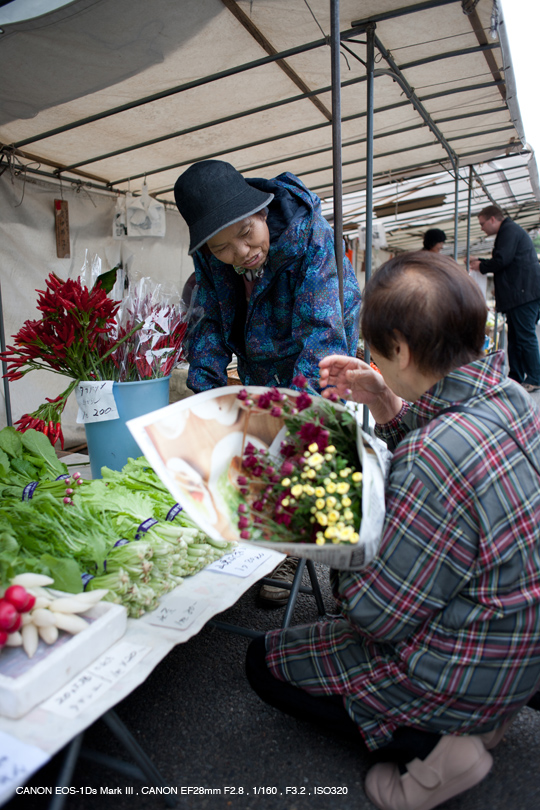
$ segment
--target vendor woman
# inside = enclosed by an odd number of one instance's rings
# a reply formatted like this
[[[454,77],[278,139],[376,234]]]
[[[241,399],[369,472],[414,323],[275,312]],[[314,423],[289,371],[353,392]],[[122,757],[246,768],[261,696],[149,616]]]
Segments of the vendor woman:
[[[355,354],[357,345],[360,293],[354,272],[348,259],[344,259],[343,278],[344,315],[340,306],[333,231],[321,213],[319,199],[294,175],[285,173],[274,179],[244,178],[229,162],[206,160],[194,164],[178,178],[174,190],[177,207],[189,227],[190,239],[189,254],[193,256],[198,287],[196,305],[205,311],[190,336],[188,385],[195,393],[227,385],[227,368],[234,354],[237,358],[239,378],[245,385],[290,386],[296,374],[303,374],[313,386],[319,383],[318,361],[328,354]]]

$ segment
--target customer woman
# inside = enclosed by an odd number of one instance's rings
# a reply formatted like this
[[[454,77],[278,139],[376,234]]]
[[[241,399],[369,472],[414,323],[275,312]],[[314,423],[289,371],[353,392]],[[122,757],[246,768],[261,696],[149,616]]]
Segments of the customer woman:
[[[368,406],[377,424],[376,431],[394,451],[386,492],[386,516],[378,556],[363,571],[333,571],[332,587],[341,615],[313,625],[271,632],[249,645],[247,664],[249,681],[263,699],[283,710],[345,731],[391,761],[375,764],[367,774],[366,794],[380,810],[428,810],[484,779],[493,764],[490,752],[517,711],[528,702],[540,685],[540,415],[523,389],[503,374],[504,354],[483,355],[486,306],[477,284],[451,258],[423,251],[394,257],[376,272],[364,290],[361,327],[381,375],[356,358],[328,357],[321,361],[321,384]]]
[[[334,250],[334,233],[321,213],[320,200],[294,175],[285,173],[273,179],[245,178],[228,162],[208,160],[193,164],[177,179],[174,192],[178,208],[189,228],[190,238],[189,252],[194,261],[197,290],[195,306],[205,313],[190,332],[189,341],[187,386],[196,392],[227,385],[227,368],[234,354],[237,359],[237,369],[242,384],[288,387],[296,375],[302,374],[312,386],[319,386],[319,359],[328,354],[356,354],[361,293],[349,259],[343,261],[343,313],[340,304],[338,275]],[[265,584],[260,597],[277,606],[286,604],[289,590]],[[295,571],[288,560],[281,567],[280,576],[291,581]]]

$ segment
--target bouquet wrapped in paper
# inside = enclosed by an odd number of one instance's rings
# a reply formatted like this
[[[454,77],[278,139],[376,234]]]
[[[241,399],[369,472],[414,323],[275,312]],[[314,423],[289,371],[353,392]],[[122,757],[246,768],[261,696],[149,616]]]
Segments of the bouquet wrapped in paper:
[[[384,517],[384,481],[387,459],[377,440],[362,431],[356,411],[316,395],[285,389],[231,386],[199,394],[127,423],[142,451],[166,486],[204,532],[217,538],[261,544],[293,555],[313,559],[343,569],[360,569],[377,553]],[[297,377],[295,384],[301,386],[305,381]]]

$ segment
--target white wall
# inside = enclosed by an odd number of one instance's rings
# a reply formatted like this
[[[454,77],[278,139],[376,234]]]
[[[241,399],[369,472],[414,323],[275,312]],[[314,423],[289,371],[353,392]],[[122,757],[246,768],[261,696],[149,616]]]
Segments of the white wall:
[[[103,270],[114,267],[121,257],[135,277],[149,276],[162,283],[175,286],[180,293],[185,282],[193,270],[192,259],[187,255],[188,239],[187,225],[176,211],[167,211],[165,238],[132,238],[122,241],[112,240],[112,225],[117,197],[83,189],[77,190],[63,183],[63,198],[68,201],[70,230],[71,258],[57,259],[53,200],[61,197],[59,185],[30,178],[25,182],[22,177],[13,177],[7,170],[0,178],[0,276],[6,344],[12,343],[11,336],[16,333],[26,320],[38,318],[36,289],[44,289],[44,281],[51,271],[64,279],[77,277],[83,265],[86,250],[101,257]],[[55,397],[67,387],[68,379],[49,372],[33,371],[20,381],[10,384],[10,395],[13,421],[38,407],[46,397]],[[84,428],[76,423],[76,402],[72,396],[64,414],[63,428],[66,439],[71,445],[84,440]],[[0,387],[0,427],[7,425],[3,381]]]

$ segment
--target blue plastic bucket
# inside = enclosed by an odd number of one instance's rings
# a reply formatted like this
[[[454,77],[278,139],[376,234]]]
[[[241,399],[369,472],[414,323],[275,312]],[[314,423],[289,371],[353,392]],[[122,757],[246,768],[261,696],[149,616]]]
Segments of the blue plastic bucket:
[[[92,477],[101,478],[101,469],[105,466],[114,470],[121,470],[129,458],[138,458],[142,453],[126,425],[126,421],[169,405],[169,394],[170,376],[160,378],[130,382],[113,382],[113,392],[119,415],[117,419],[90,423],[86,423],[85,427]]]

